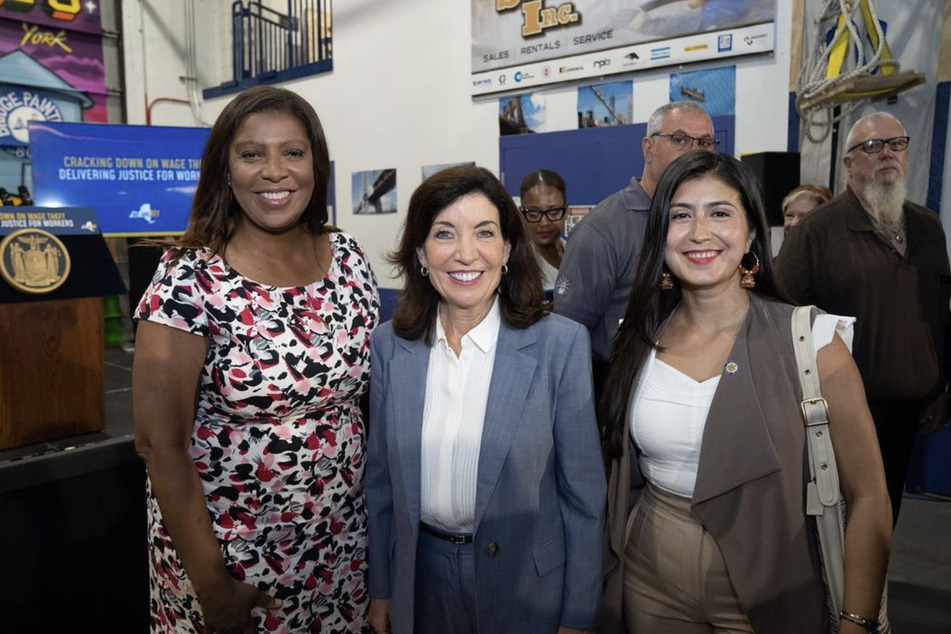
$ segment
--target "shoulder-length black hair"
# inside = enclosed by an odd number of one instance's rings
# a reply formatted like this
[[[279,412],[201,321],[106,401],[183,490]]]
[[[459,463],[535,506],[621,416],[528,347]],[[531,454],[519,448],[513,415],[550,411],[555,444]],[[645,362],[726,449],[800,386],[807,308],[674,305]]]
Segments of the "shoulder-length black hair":
[[[411,341],[423,337],[432,345],[440,297],[428,279],[421,274],[417,251],[425,243],[437,214],[457,200],[471,194],[483,194],[498,210],[502,236],[511,246],[506,273],[502,278],[499,289],[500,310],[502,321],[513,328],[525,328],[541,319],[544,314],[541,307],[542,291],[541,272],[534,255],[532,243],[526,236],[515,203],[497,178],[487,169],[469,165],[459,165],[437,172],[424,181],[412,195],[398,248],[387,257],[405,279],[405,284],[399,296],[393,319],[394,333]]]
[[[305,128],[313,159],[314,181],[313,193],[301,219],[302,226],[316,235],[328,230],[327,194],[330,177],[330,161],[326,138],[317,114],[313,108],[304,98],[289,90],[271,86],[256,86],[240,93],[224,108],[213,125],[202,156],[200,174],[187,228],[183,236],[166,244],[184,248],[208,247],[217,253],[223,251],[234,234],[240,221],[242,213],[229,185],[229,151],[238,129],[250,115],[263,112],[289,114],[297,118]]]
[[[750,229],[756,231],[749,250],[758,257],[760,269],[755,276],[756,286],[751,292],[760,296],[783,301],[783,297],[775,282],[769,245],[769,229],[765,217],[761,185],[752,170],[730,155],[693,150],[670,164],[659,181],[649,213],[642,250],[625,317],[615,336],[609,372],[599,407],[599,416],[603,429],[605,454],[614,457],[620,455],[625,439],[629,399],[634,379],[659,337],[662,327],[683,296],[681,288],[675,280],[673,290],[661,291],[660,286],[661,277],[665,270],[665,251],[669,222],[669,206],[678,188],[686,182],[706,177],[713,177],[738,192]]]

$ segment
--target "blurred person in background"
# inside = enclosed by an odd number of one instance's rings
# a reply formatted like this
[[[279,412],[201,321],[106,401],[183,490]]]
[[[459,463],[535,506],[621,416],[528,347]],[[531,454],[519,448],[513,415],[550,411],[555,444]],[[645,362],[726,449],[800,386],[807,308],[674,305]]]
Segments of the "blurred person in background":
[[[783,226],[786,233],[793,227],[797,225],[805,214],[832,198],[833,194],[827,187],[805,184],[797,187],[788,193],[782,201],[781,206],[784,221]]]
[[[554,288],[564,252],[564,222],[568,207],[565,181],[558,173],[550,170],[537,170],[529,174],[522,180],[520,188],[521,211],[526,231],[533,241],[537,260],[542,273],[542,281],[546,308],[550,309],[552,305]]]
[[[882,454],[893,515],[893,523],[897,523],[915,437],[920,427],[925,432],[937,430],[948,422],[948,338],[951,274],[944,230],[937,213],[907,200],[906,181],[911,140],[902,124],[888,112],[874,112],[857,119],[848,133],[843,163],[847,171],[847,190],[806,216],[787,237],[776,261],[777,272],[787,294],[799,304],[813,304],[831,313],[856,316],[854,356],[863,379]]]

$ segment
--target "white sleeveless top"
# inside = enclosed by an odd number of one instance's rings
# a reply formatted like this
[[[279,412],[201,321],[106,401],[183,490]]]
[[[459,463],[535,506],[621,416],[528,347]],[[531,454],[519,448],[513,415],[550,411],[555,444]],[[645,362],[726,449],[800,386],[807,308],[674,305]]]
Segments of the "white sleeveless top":
[[[720,375],[699,382],[660,360],[652,349],[641,374],[628,418],[628,428],[639,451],[639,464],[644,477],[653,485],[665,491],[686,498],[692,497],[695,485],[706,418],[720,379]],[[814,346],[817,352],[830,343],[836,333],[851,351],[855,318],[820,313],[815,320],[812,330]]]

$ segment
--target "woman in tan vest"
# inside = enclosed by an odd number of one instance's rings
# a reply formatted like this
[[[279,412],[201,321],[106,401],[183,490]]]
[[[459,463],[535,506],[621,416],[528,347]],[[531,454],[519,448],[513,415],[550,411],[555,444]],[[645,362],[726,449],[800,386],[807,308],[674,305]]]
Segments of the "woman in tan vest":
[[[805,515],[805,482],[808,474],[804,427],[799,412],[801,393],[791,333],[792,309],[774,285],[762,199],[756,179],[738,160],[726,155],[695,151],[676,160],[665,172],[654,197],[630,304],[616,339],[601,414],[606,450],[612,461],[609,488],[606,612],[601,631],[674,634],[727,633],[795,634],[826,632],[829,627],[812,519]],[[852,318],[818,314],[812,325],[822,389],[830,409],[830,428],[850,517],[846,533],[845,596],[839,631],[843,634],[867,631],[859,622],[877,617],[891,541],[891,516],[879,451],[860,376],[851,357]]]

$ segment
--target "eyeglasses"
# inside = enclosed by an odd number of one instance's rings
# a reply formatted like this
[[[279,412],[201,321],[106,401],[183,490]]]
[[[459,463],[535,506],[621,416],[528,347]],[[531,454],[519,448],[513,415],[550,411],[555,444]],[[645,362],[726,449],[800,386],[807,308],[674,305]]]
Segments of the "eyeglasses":
[[[520,210],[528,222],[535,223],[540,222],[543,216],[547,217],[549,221],[553,223],[561,220],[564,216],[567,210],[567,204],[562,206],[543,210],[535,208],[527,208],[521,207]]]
[[[651,137],[668,137],[675,147],[679,149],[688,149],[694,144],[700,149],[709,150],[714,148],[719,144],[719,140],[714,138],[706,137],[699,138],[690,136],[683,133],[678,132],[673,134],[661,133],[653,133]]]
[[[910,136],[899,136],[886,139],[869,139],[853,146],[847,150],[847,154],[857,148],[861,148],[864,153],[869,154],[876,154],[881,152],[886,143],[893,152],[900,152],[906,150],[910,140]]]

